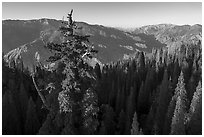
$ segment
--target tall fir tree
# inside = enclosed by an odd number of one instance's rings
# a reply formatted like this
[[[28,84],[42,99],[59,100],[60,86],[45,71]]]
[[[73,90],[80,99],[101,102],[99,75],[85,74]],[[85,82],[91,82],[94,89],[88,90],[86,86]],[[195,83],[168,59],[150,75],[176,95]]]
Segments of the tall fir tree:
[[[28,135],[32,135],[37,134],[38,130],[40,126],[40,125],[37,115],[36,111],[36,107],[34,106],[36,106],[31,97],[30,98],[28,104],[27,113],[26,117],[25,128],[24,127],[25,131],[25,134]]]
[[[191,102],[189,113],[190,113],[189,117],[189,121],[187,125],[187,133],[190,135],[201,135],[202,133],[202,90],[201,81],[200,81],[196,89],[196,93],[195,91],[193,98]]]
[[[27,109],[28,105],[28,96],[23,83],[22,81],[20,85],[20,90],[19,97],[21,109],[22,116],[23,118],[22,117],[23,121],[23,126],[25,124],[26,116]]]
[[[187,93],[185,89],[184,76],[182,70],[178,79],[177,87],[175,89],[175,95],[177,98],[179,95],[184,102],[184,105],[187,101]]]
[[[132,86],[131,89],[130,94],[127,98],[126,107],[126,124],[125,133],[127,134],[131,134],[131,128],[132,118],[134,114],[135,109],[134,96],[134,91]]]
[[[12,93],[11,91],[7,90],[3,96],[2,103],[2,134],[5,135],[17,135],[22,134],[22,131],[19,125],[21,125],[20,121],[20,117],[19,117],[17,112],[16,105],[13,100]]]
[[[54,135],[59,134],[61,133],[57,132],[57,129],[55,123],[53,121],[53,117],[51,113],[49,113],[46,118],[46,119],[39,130],[38,134],[41,135]]]
[[[155,74],[155,67],[152,67],[147,73],[145,81],[143,87],[140,87],[140,89],[138,99],[138,103],[137,105],[138,109],[138,113],[148,114],[150,106],[152,105],[150,103],[151,95],[156,86],[156,81],[157,83],[155,76],[156,72]],[[154,80],[154,85],[153,83]]]
[[[103,114],[102,118],[102,122],[104,123],[105,128],[108,135],[113,135],[115,134],[115,130],[116,126],[114,119],[115,119],[115,115],[114,111],[112,107],[108,105],[102,105]]]
[[[185,88],[184,77],[183,78],[183,73],[181,70],[180,77],[179,75],[177,86],[175,90],[176,102],[176,106],[174,111],[174,115],[172,119],[171,130],[171,134],[182,135],[186,134],[185,131],[185,120],[187,119],[185,119],[187,111],[186,109],[187,95]]]
[[[174,135],[185,135],[185,124],[184,126],[185,120],[185,111],[184,111],[181,97],[179,96],[177,99],[176,106],[174,111],[174,115],[172,119],[171,130],[171,134]]]
[[[126,116],[124,111],[122,109],[121,111],[118,118],[118,126],[117,124],[118,133],[121,135],[123,135],[125,130],[126,120],[125,121]]]
[[[132,124],[131,135],[140,135],[139,123],[138,122],[137,118],[137,114],[135,111]]]
[[[67,17],[68,21],[63,21],[63,25],[59,29],[62,35],[62,43],[58,44],[54,43],[48,43],[47,48],[54,54],[48,58],[48,62],[55,63],[59,62],[64,64],[63,70],[62,72],[65,78],[61,83],[62,87],[62,91],[60,91],[58,95],[59,107],[59,111],[66,114],[67,119],[70,119],[69,125],[65,125],[65,127],[73,127],[74,131],[71,133],[78,134],[92,134],[95,132],[97,125],[97,114],[98,110],[97,97],[95,93],[96,79],[94,73],[94,69],[88,65],[90,60],[97,52],[92,45],[89,44],[89,35],[84,36],[76,33],[75,30],[78,29],[75,21],[73,21],[72,17],[73,9]],[[47,108],[51,111],[56,111],[49,107],[46,100],[42,98],[42,100]],[[88,130],[91,129],[92,131]]]
[[[102,120],[101,125],[99,129],[99,135],[108,135],[107,132],[104,122]]]
[[[145,81],[146,70],[145,69],[146,65],[145,67],[145,59],[144,52],[139,52],[139,55],[137,61],[138,71],[140,74],[140,81]]]
[[[196,93],[195,91],[191,102],[189,113],[192,115],[195,111],[197,107],[202,101],[202,90],[201,81],[199,81],[198,86],[196,88]]]
[[[194,78],[194,76],[192,73],[190,80],[188,82],[186,90],[187,90],[187,96],[189,101],[191,101],[193,97],[194,93],[196,90],[196,86],[197,84]],[[189,102],[188,109],[190,106],[189,107],[190,103]]]
[[[165,119],[163,130],[163,135],[167,135],[170,134],[171,130],[172,117],[173,117],[174,112],[176,104],[176,98],[177,97],[173,96],[168,106],[168,109],[166,114]]]
[[[142,108],[142,105],[143,101],[142,96],[144,93],[144,88],[145,90],[144,83],[143,81],[140,86],[139,93],[137,100],[137,109],[139,112]]]
[[[167,69],[164,73],[163,78],[163,80],[159,88],[158,106],[157,109],[156,116],[155,120],[156,118],[156,123],[158,127],[158,134],[162,134],[163,127],[166,113],[168,108],[168,105],[170,101],[172,95],[171,94],[170,90],[169,89],[169,85],[168,78]]]

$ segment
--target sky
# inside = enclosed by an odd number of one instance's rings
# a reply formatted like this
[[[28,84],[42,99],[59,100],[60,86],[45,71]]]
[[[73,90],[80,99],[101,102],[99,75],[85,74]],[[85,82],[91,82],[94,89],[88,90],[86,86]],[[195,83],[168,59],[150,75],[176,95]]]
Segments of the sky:
[[[77,3],[71,2],[12,2],[2,2],[2,20],[9,19],[16,19],[25,20],[45,18],[61,19],[72,9],[74,10],[73,15],[73,19],[76,21],[81,21],[86,22],[90,24],[97,24],[106,26],[117,27],[126,27],[124,28],[138,27],[148,25],[168,23],[172,24],[183,25],[189,24],[190,25],[198,24],[202,24],[202,3],[200,2],[147,2],[141,3],[143,2],[75,2]]]

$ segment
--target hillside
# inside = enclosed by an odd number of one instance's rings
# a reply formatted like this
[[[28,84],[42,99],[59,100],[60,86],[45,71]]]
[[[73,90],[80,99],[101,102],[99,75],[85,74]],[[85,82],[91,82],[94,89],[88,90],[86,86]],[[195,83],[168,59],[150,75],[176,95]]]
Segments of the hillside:
[[[72,17],[73,9],[67,15],[68,22],[49,19],[32,20],[28,21],[16,20],[11,20],[3,21],[3,34],[2,83],[2,134],[7,135],[202,135],[202,38],[201,25],[195,25],[191,26],[187,25],[182,26],[167,24],[150,25],[130,30],[124,30],[97,25],[92,25],[82,22],[75,22]]]
[[[134,29],[136,30],[131,31],[131,34],[136,35],[141,34],[152,35],[160,42],[164,44],[166,44],[170,51],[182,44],[192,44],[196,45],[199,41],[202,41],[202,25],[196,24],[191,26],[189,25],[185,25],[181,26],[170,24],[160,24],[158,25],[153,25],[145,26],[140,28]]]
[[[159,48],[166,47],[166,45],[172,49],[183,43],[193,43],[191,42],[197,43],[202,37],[202,26],[198,25],[188,26],[190,25],[180,26],[168,24],[151,25],[138,28],[132,31],[127,31],[121,30],[114,28],[107,27],[100,25],[92,25],[82,22],[77,22],[78,29],[77,29],[76,33],[90,35],[90,41],[93,45],[95,49],[99,51],[98,55],[96,57],[100,62],[105,63],[113,62],[122,59],[127,55],[132,54],[136,51],[144,51],[148,53],[152,52],[152,48]],[[11,59],[18,59],[20,54],[23,59],[25,66],[32,66],[34,60],[34,56],[37,51],[40,54],[42,63],[45,63],[45,58],[46,60],[51,53],[45,48],[46,42],[55,42],[57,43],[61,41],[61,37],[58,28],[61,24],[61,21],[52,19],[41,19],[37,20],[6,20],[2,21],[2,49],[5,54]]]

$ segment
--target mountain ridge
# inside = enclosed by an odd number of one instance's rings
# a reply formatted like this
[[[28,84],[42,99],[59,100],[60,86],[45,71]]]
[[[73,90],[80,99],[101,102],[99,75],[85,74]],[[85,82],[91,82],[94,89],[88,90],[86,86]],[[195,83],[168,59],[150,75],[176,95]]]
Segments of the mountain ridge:
[[[151,52],[152,48],[172,47],[176,44],[181,44],[182,39],[186,39],[196,37],[194,41],[202,40],[202,25],[195,25],[179,26],[171,24],[148,25],[129,31],[119,30],[119,29],[96,24],[89,24],[85,22],[77,22],[77,26],[80,28],[75,31],[82,35],[90,35],[91,44],[93,44],[96,50],[99,50],[99,54],[95,57],[103,63],[106,63],[123,59],[124,55],[132,54],[137,51]],[[41,39],[41,41],[35,42],[32,44],[36,46],[31,47],[28,54],[33,56],[35,52],[41,52],[42,59],[46,59],[50,54],[48,50],[44,47],[46,42],[54,42],[56,43],[61,41],[60,34],[58,28],[61,24],[62,20],[59,20],[43,18],[36,20],[3,20],[2,27],[2,47],[4,54],[9,52],[13,54],[19,55],[15,49],[20,47],[21,45],[25,45],[37,39]],[[33,61],[33,57],[26,56],[24,59],[27,63]],[[177,31],[182,33],[178,33],[178,37],[170,34],[177,34]],[[170,40],[178,38],[178,40],[172,41]],[[192,37],[189,36],[193,33]],[[13,53],[11,52],[13,49]]]
[[[114,26],[116,27],[112,26],[108,26],[101,24],[90,23],[82,21],[77,21],[75,22],[82,23],[83,23],[94,26],[94,25],[103,26],[109,28],[113,28],[117,29],[121,30],[119,29],[125,29],[123,30],[128,29],[135,29],[144,27],[153,26],[167,25],[182,26],[187,26],[185,25],[189,26],[193,26],[196,25],[201,26],[203,25],[198,23],[192,24],[186,24],[180,25],[182,24],[167,23],[160,23],[148,25],[143,25],[136,27],[120,27]],[[5,21],[33,21],[44,20],[48,19],[46,20],[53,20],[62,22],[63,21],[62,19],[46,18],[39,18],[35,19],[5,19],[1,20],[4,22]]]

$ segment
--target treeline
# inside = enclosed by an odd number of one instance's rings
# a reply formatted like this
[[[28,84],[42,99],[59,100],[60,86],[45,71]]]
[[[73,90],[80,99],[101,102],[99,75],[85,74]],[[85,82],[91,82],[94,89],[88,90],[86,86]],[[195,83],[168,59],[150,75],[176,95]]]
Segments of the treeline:
[[[199,42],[198,45],[183,45],[174,52],[169,54],[167,49],[153,49],[152,54],[148,55],[138,51],[133,57],[126,61],[121,61],[104,66],[101,74],[98,66],[96,71],[99,78],[99,82],[97,90],[100,105],[108,104],[108,108],[112,111],[107,115],[112,118],[112,123],[110,123],[110,119],[107,119],[105,114],[102,114],[101,128],[104,130],[104,134],[134,134],[132,133],[141,134],[162,134],[166,135],[171,134],[202,134],[202,92],[201,83],[202,75],[201,76],[202,61],[201,45]],[[131,131],[137,129],[136,133]]]
[[[91,124],[90,131],[81,131],[78,133],[79,129],[67,126],[70,121],[63,113],[60,113],[59,108],[58,94],[62,90],[60,85],[63,78],[62,72],[63,64],[58,63],[58,68],[54,71],[48,72],[38,66],[36,71],[38,79],[37,84],[42,84],[44,81],[48,83],[49,79],[54,80],[55,89],[43,93],[50,104],[52,111],[48,111],[44,108],[41,100],[35,88],[29,71],[23,67],[23,62],[18,63],[14,63],[11,69],[6,62],[2,61],[2,93],[3,97],[2,102],[2,133],[5,134],[98,134],[107,135],[114,134],[119,134],[123,135],[130,134],[161,134],[166,135],[171,134],[175,135],[182,134],[202,134],[202,74],[202,62],[201,41],[196,45],[182,45],[177,51],[170,53],[165,49],[153,49],[151,54],[146,54],[143,52],[136,52],[135,55],[127,60],[120,61],[104,65],[102,68],[97,64],[93,70],[96,77],[96,82],[94,99],[97,98],[97,103],[98,109],[95,122]],[[90,122],[91,118],[87,117],[86,122]],[[88,100],[86,101],[93,102],[93,97]]]
[[[31,78],[30,73],[27,68],[24,68],[23,63],[22,61],[17,63],[13,62],[12,63],[12,69],[3,59],[2,64],[2,134],[9,134],[13,135],[18,134],[36,134],[44,121],[48,112],[44,109],[42,109],[42,104],[41,100],[37,94]]]

